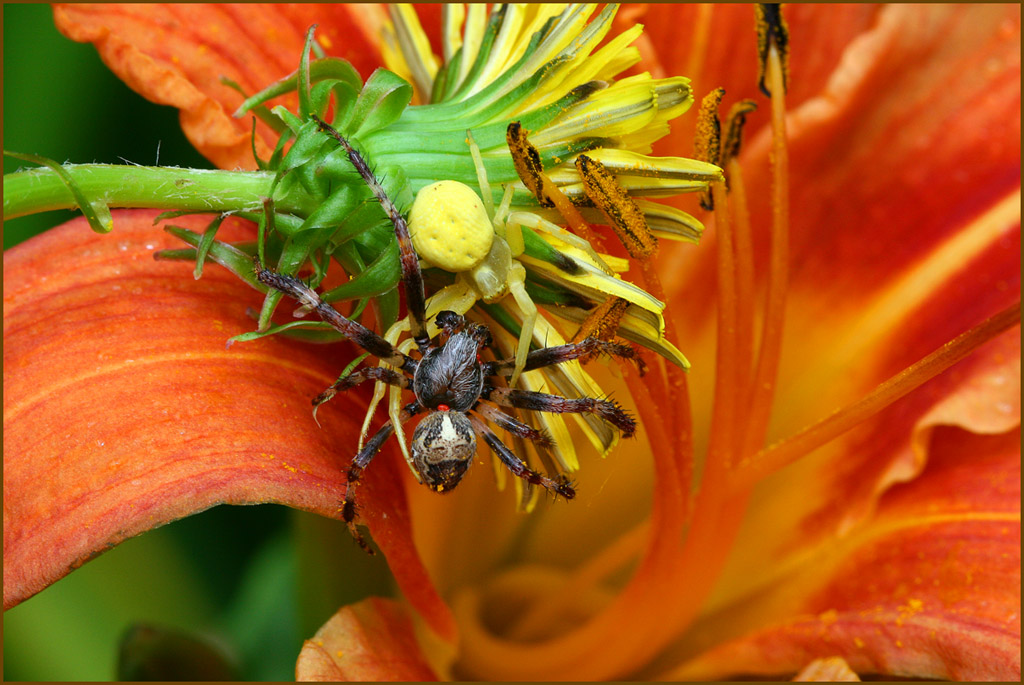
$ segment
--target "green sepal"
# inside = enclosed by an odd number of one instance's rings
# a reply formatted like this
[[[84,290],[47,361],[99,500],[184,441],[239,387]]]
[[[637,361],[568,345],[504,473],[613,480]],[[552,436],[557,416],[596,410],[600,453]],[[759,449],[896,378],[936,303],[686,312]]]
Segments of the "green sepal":
[[[345,148],[338,147],[322,157],[318,162],[317,173],[321,174],[335,182],[362,187],[369,193],[369,189],[351,162]]]
[[[221,224],[228,214],[221,214],[212,220],[204,232],[196,251],[196,262],[194,270],[194,279],[199,280],[202,274],[204,263],[216,238],[216,234]]]
[[[368,263],[374,261],[383,251],[389,247],[391,242],[396,240],[392,225],[382,223],[369,230],[362,231],[352,238],[352,242],[357,246],[363,259]]]
[[[379,325],[382,331],[388,330],[398,319],[399,303],[399,296],[397,288],[393,288],[372,300]]]
[[[352,211],[358,201],[359,189],[349,185],[340,185],[303,221],[295,235],[309,233],[307,239],[312,247],[319,247],[336,231],[336,227],[343,222]]]
[[[329,240],[327,248],[331,255],[342,267],[347,274],[352,275],[356,275],[362,273],[366,267],[366,263],[363,259],[354,243],[348,242],[337,244]]]
[[[317,25],[313,24],[308,28],[305,39],[304,45],[300,59],[300,65],[298,71],[297,91],[299,103],[299,116],[303,119],[308,119],[311,114],[318,113],[313,107],[311,100],[310,86],[309,61],[309,53],[313,42],[313,38]]]
[[[294,114],[282,105],[277,105],[270,111],[280,117],[292,134],[297,135],[307,121]]]
[[[255,274],[252,256],[232,245],[215,240],[209,247],[208,257],[226,268],[254,288],[266,292],[266,287],[257,281]],[[202,235],[185,228],[173,226],[163,226],[164,230],[169,233],[198,249],[202,241]]]
[[[278,304],[283,297],[283,293],[277,290],[268,288],[257,320],[257,330],[266,330],[270,325],[270,320]]]
[[[305,328],[301,327],[282,332],[283,335],[291,339],[318,344],[335,343],[343,341],[346,339],[342,334],[333,329],[327,330],[320,330],[307,327]]]
[[[265,249],[267,229],[267,222],[269,213],[273,210],[273,203],[271,198],[265,197],[263,200],[263,210],[259,215],[257,222],[257,236],[256,245],[257,249],[256,256],[260,264],[266,264]],[[274,185],[276,186],[279,177],[275,177]]]
[[[187,261],[194,262],[196,257],[197,252],[195,248],[181,248],[179,249],[168,249],[160,250],[154,253],[154,259],[161,261]]]
[[[165,220],[177,218],[183,216],[193,216],[215,214],[216,212],[200,210],[172,210],[162,212],[153,219],[152,225],[156,226],[160,222]],[[226,214],[230,214],[230,212],[226,212]]]
[[[194,261],[197,253],[196,249],[191,248],[160,250],[154,254],[154,258],[162,260],[183,260]],[[246,241],[231,243],[223,243],[223,241],[214,241],[214,244],[225,244],[245,254],[251,260],[257,257],[257,245],[255,241]],[[267,246],[267,263],[275,263],[279,259],[281,244],[270,241]]]
[[[330,97],[333,92],[334,86],[340,82],[333,80],[327,80],[315,84],[311,89],[310,97],[313,113],[322,118],[325,114],[330,103]]]
[[[349,84],[357,92],[362,88],[362,81],[358,73],[347,60],[339,58],[330,57],[316,60],[309,64],[309,79],[311,84],[327,79],[335,79]],[[298,82],[298,69],[295,72],[269,86],[246,100],[232,116],[240,117],[251,109],[276,97],[296,90]]]
[[[342,301],[365,297],[379,296],[394,288],[401,277],[401,270],[397,240],[392,240],[388,247],[360,273],[354,276],[347,282],[322,294],[321,299],[326,302]]]
[[[54,171],[71,193],[90,226],[95,232],[103,234],[109,233],[113,227],[112,217],[108,206],[101,199],[88,200],[70,174],[59,164],[54,160],[33,154],[19,153],[4,150],[3,154],[13,158],[47,167]]]
[[[321,334],[331,332],[335,340],[344,340],[343,336],[327,323],[322,321],[307,321],[300,320],[271,326],[264,330],[251,331],[234,336],[228,339],[227,343],[228,347],[236,342],[245,342],[297,329],[303,329],[307,331],[315,331]]]
[[[306,164],[322,156],[324,147],[328,144],[328,139],[319,134],[316,124],[311,120],[305,122],[298,130],[295,141],[278,168],[278,172],[282,177],[282,183],[286,182],[283,174],[291,174],[287,183],[298,182],[309,195],[320,200],[326,197],[329,185],[329,179],[321,177],[317,172],[317,164]],[[287,191],[288,185],[284,184],[281,192]]]
[[[347,128],[354,136],[362,135],[384,128],[397,121],[410,102],[413,94],[413,88],[408,82],[392,72],[379,67],[371,74],[359,95]]]
[[[310,257],[311,248],[309,234],[299,233],[287,239],[278,260],[276,270],[280,273],[294,276]],[[315,281],[309,285],[315,287],[319,284]]]
[[[274,220],[274,224],[278,232],[286,236],[296,232],[301,229],[303,223],[303,219],[290,214],[285,213],[275,212]],[[236,213],[236,216],[253,222],[257,224],[264,213],[260,212],[241,211]]]
[[[343,130],[348,130],[350,117],[354,111],[355,104],[358,98],[359,91],[349,83],[337,80],[333,82],[332,91],[335,98],[335,110],[332,124],[336,129]]]
[[[280,136],[274,150],[266,164],[269,169],[278,169],[286,151],[285,148],[288,142],[290,142],[294,136],[286,126],[284,131]]]
[[[256,132],[257,130],[255,117],[252,122],[250,137],[250,145],[254,160],[256,161],[258,169],[265,171],[270,170],[269,161],[264,160],[259,156],[257,148],[257,137]]]
[[[255,116],[269,126],[275,133],[280,134],[284,131],[286,127],[281,119],[275,115],[264,105],[256,105],[250,109]],[[221,75],[220,80],[221,83],[237,91],[244,97],[248,97],[244,89],[236,82],[226,76]],[[255,137],[255,119],[253,122],[253,133]],[[254,157],[259,160],[254,151]]]

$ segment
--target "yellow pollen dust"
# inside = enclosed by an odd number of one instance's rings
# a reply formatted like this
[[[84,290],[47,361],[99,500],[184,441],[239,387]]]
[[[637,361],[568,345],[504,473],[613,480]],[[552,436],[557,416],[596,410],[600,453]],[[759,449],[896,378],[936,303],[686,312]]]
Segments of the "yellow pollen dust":
[[[471,188],[457,181],[445,180],[424,187],[417,195],[409,215],[410,234],[414,247],[421,258],[435,266],[451,272],[467,271],[480,264],[488,254],[494,238],[494,229],[481,200]]]

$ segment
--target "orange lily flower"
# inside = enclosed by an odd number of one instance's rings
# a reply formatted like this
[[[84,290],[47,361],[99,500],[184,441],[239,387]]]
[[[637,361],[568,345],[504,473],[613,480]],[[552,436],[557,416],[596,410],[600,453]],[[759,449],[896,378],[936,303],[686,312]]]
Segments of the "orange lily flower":
[[[523,516],[494,498],[494,484],[480,473],[443,499],[414,483],[396,448],[386,449],[365,474],[362,515],[391,569],[403,600],[371,599],[339,610],[304,647],[296,665],[299,679],[704,679],[749,676],[848,679],[860,674],[947,679],[1020,679],[1020,8],[1012,6],[793,6],[785,9],[790,32],[789,90],[758,96],[751,7],[654,5],[621,7],[618,27],[643,22],[642,66],[655,76],[686,74],[701,94],[724,85],[727,103],[757,98],[728,198],[720,187],[702,246],[664,246],[655,263],[664,287],[670,335],[685,342],[690,374],[655,365],[643,379],[608,380],[641,417],[639,437],[580,471],[579,498]],[[210,268],[199,282],[180,263],[152,261],[153,250],[178,246],[151,225],[155,211],[115,211],[114,235],[97,239],[76,219],[4,254],[4,606],[23,601],[104,549],[145,530],[220,503],[276,502],[336,518],[345,465],[359,430],[365,395],[345,394],[311,421],[308,400],[330,384],[351,354],[269,337],[224,350],[224,339],[253,327],[244,312],[260,297],[228,273]],[[201,152],[222,168],[254,168],[249,125],[229,117],[242,99],[218,80],[224,74],[253,91],[293,70],[305,27],[315,22],[327,51],[349,58],[364,75],[380,62],[385,14],[373,5],[57,6],[56,25],[74,40],[93,42],[113,71],[147,98],[181,108],[183,129]],[[692,150],[691,133],[677,122],[655,150],[680,157]],[[251,234],[251,225],[230,219],[220,228],[225,238]],[[265,158],[275,137],[258,127],[255,148]],[[425,27],[437,26],[432,8],[421,8]]]

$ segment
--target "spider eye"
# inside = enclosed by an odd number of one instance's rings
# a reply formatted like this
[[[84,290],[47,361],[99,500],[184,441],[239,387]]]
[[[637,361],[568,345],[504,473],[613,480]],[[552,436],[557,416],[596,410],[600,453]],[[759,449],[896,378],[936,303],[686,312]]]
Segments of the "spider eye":
[[[436,492],[443,493],[450,491],[460,482],[472,461],[476,451],[476,438],[470,422],[466,416],[458,412],[443,411],[430,414],[422,420],[415,430],[411,446],[413,464],[425,484]]]

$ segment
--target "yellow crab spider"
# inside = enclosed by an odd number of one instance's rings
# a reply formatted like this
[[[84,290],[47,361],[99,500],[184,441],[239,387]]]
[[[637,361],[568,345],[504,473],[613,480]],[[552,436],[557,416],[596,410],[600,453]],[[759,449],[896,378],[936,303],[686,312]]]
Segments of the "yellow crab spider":
[[[514,258],[523,251],[521,229],[518,225],[506,227],[507,205],[504,199],[498,214],[494,210],[489,186],[479,149],[468,130],[467,140],[477,173],[480,195],[459,181],[445,180],[426,186],[417,193],[409,217],[410,234],[414,247],[421,258],[430,265],[457,274],[456,290],[472,288],[481,300],[491,303],[511,294],[523,316],[522,327],[515,356],[516,362],[509,384],[514,386],[525,364],[538,312],[525,287],[526,269]],[[511,199],[506,187],[506,201]]]

